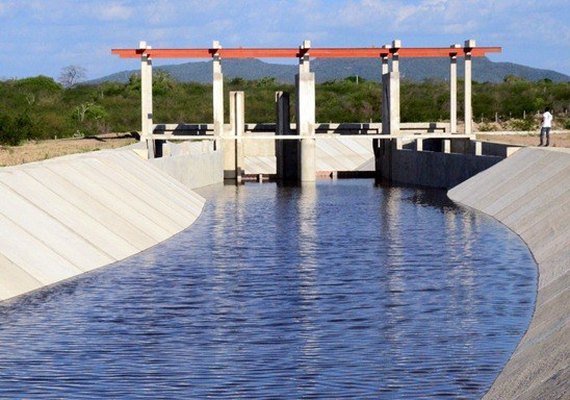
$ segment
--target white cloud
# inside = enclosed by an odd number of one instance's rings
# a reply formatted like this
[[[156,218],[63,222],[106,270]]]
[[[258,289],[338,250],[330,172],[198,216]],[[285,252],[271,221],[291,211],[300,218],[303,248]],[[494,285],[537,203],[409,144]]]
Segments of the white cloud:
[[[444,46],[473,37],[481,45],[505,46],[505,55],[516,57],[501,60],[540,66],[534,60],[556,62],[568,69],[564,54],[570,54],[570,28],[565,20],[570,11],[568,0],[555,0],[540,3],[528,0],[234,0],[56,0],[0,0],[0,16],[2,20],[3,39],[20,48],[67,49],[57,61],[68,65],[77,61],[64,62],[65,57],[72,57],[72,50],[77,43],[85,44],[87,50],[106,45],[110,54],[111,47],[135,47],[140,40],[146,40],[154,47],[205,47],[211,45],[212,40],[220,40],[224,47],[296,47],[305,39],[311,39],[314,47],[370,46],[388,43],[395,38],[403,39],[404,46]],[[115,64],[115,58],[91,57],[90,63]],[[103,71],[105,67],[93,67],[89,70]],[[38,68],[46,68],[44,63]]]
[[[133,7],[128,7],[123,4],[119,3],[115,3],[113,4],[102,4],[98,5],[98,10],[94,13],[96,16],[98,18],[105,21],[126,20],[130,18],[134,13]]]

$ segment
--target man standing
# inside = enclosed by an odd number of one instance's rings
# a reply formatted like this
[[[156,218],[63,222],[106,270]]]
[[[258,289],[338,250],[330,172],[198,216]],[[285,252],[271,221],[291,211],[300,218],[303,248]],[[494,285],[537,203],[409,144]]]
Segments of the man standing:
[[[549,146],[549,135],[552,123],[553,117],[553,116],[550,112],[550,111],[549,107],[546,107],[544,113],[542,114],[541,125],[540,138],[540,142],[539,146]],[[545,136],[546,137],[546,141],[544,141]]]

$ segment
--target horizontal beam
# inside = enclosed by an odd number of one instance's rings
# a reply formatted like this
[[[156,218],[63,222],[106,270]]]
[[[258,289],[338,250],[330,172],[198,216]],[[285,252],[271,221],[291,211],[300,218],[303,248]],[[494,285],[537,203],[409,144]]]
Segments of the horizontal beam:
[[[287,135],[254,135],[250,136],[246,135],[217,136],[211,135],[172,135],[154,134],[150,137],[155,140],[209,140],[226,139],[249,140],[293,140],[318,139],[360,138],[385,140],[400,139],[408,140],[427,139],[474,139],[475,135],[447,134],[430,134],[408,135],[365,134],[356,135],[346,134],[348,135],[338,134],[319,134],[311,136]]]
[[[371,47],[373,48],[315,48],[301,50],[297,48],[238,48],[214,49],[112,49],[112,54],[117,55],[122,58],[139,58],[144,55],[153,58],[212,58],[215,54],[227,59],[242,58],[298,58],[305,54],[316,58],[369,58],[392,57],[395,53],[400,57],[411,57],[420,58],[439,57],[462,56],[469,52],[474,57],[481,57],[489,53],[499,53],[503,51],[501,47],[450,48],[402,48],[396,49]]]

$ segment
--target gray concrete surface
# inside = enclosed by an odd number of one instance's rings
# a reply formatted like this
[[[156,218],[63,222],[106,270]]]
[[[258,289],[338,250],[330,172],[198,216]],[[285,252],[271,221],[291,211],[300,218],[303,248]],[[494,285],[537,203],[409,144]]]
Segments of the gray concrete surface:
[[[166,143],[166,152],[165,157],[149,160],[153,165],[190,189],[211,185],[211,184],[223,182],[224,178],[224,154],[220,151],[213,151],[214,142],[210,141],[202,141],[198,142]]]
[[[322,139],[316,141],[316,171],[374,171],[375,167],[374,160],[374,155],[372,145],[372,139],[364,137],[360,138],[340,136],[332,139]],[[272,140],[244,140],[245,156],[245,165],[244,172],[247,174],[276,174],[276,167],[275,146]]]
[[[570,399],[570,149],[540,148],[523,148],[505,160],[468,180],[449,191],[448,195],[453,200],[491,215],[515,232],[525,241],[537,262],[539,273],[538,291],[534,315],[528,329],[511,358],[484,399]]]
[[[380,150],[377,162],[377,175],[392,182],[438,188],[451,188],[501,161],[503,157],[455,153],[445,153],[440,151],[416,151],[412,149],[395,149],[395,144],[386,142],[381,144],[386,147],[386,151]],[[424,140],[424,150],[427,144]]]
[[[1,301],[47,286],[123,259],[163,241],[191,225],[201,213],[205,200],[180,183],[141,158],[131,149],[95,152],[63,157],[51,160],[0,169],[0,291]]]

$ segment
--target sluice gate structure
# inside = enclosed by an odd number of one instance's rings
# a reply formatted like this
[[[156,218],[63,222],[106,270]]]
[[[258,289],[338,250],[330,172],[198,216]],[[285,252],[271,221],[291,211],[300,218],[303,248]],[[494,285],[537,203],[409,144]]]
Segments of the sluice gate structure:
[[[457,44],[442,48],[405,48],[399,39],[381,47],[359,48],[314,48],[307,39],[297,48],[224,48],[215,40],[211,48],[193,49],[155,49],[143,42],[133,49],[113,49],[112,53],[120,57],[141,59],[141,141],[145,143],[147,157],[151,159],[168,155],[173,141],[211,141],[211,151],[222,151],[224,160],[224,178],[240,181],[244,175],[276,175],[277,179],[304,182],[314,181],[319,174],[366,170],[382,178],[394,179],[393,153],[412,148],[416,151],[483,155],[482,143],[475,143],[472,128],[472,58],[502,51],[500,47],[477,47],[475,40],[466,40],[463,46]],[[310,67],[310,58],[373,58],[379,60],[379,73],[382,77],[382,108],[381,123],[339,124],[320,124],[316,122],[315,76]],[[152,82],[152,60],[161,58],[212,59],[213,99],[213,122],[209,124],[182,124],[154,123],[153,118]],[[244,92],[229,92],[229,123],[224,122],[223,60],[236,58],[297,58],[299,68],[295,78],[296,93],[295,124],[290,121],[289,93],[277,92],[275,98],[276,120],[274,124],[248,124],[245,120]],[[450,65],[449,72],[450,122],[400,123],[400,59],[406,57],[447,57]],[[457,60],[463,57],[465,66],[463,118],[466,122],[462,131],[458,131]],[[465,179],[490,165],[487,161],[463,174]],[[451,181],[441,187],[448,187],[460,182]],[[337,162],[344,156],[353,162]],[[430,166],[419,166],[426,170]]]

